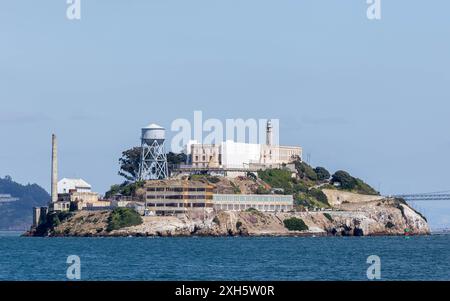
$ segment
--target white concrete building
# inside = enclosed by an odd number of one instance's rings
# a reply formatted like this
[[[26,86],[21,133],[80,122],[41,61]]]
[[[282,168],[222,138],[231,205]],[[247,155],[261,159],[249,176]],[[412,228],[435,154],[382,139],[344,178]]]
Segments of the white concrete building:
[[[231,194],[213,194],[212,201],[214,209],[218,210],[239,211],[244,211],[252,208],[256,209],[260,211],[269,212],[285,212],[289,211],[293,209],[293,195],[253,195]]]
[[[261,144],[237,143],[230,140],[221,143],[221,155],[222,159],[221,161],[221,165],[226,168],[249,168],[250,163],[256,163],[260,161],[261,155]]]
[[[185,147],[185,152],[188,158],[187,164],[195,168],[213,168],[236,169],[252,169],[279,168],[284,164],[290,164],[298,158],[302,159],[302,148],[298,146],[281,146],[272,144],[272,126],[270,120],[267,124],[266,140],[266,144],[243,143],[230,140],[216,144],[201,144],[194,140],[189,141]]]
[[[201,144],[191,144],[187,153],[188,157],[188,164],[195,168],[214,168],[218,167],[223,168],[244,168],[257,169],[269,167],[272,168],[278,168],[283,164],[288,164],[292,162],[297,158],[302,158],[302,148],[295,146],[278,146],[259,144],[239,143],[232,141],[226,141],[219,145]]]
[[[67,194],[71,192],[91,192],[92,188],[91,185],[82,179],[74,179],[64,178],[59,181],[57,185],[58,189],[58,194]]]

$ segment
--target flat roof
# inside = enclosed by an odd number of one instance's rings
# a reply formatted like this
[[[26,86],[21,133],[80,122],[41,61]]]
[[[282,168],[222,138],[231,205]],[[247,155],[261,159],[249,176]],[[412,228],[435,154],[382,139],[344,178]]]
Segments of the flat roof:
[[[188,187],[213,188],[214,186],[208,183],[198,180],[183,180],[170,179],[166,180],[150,180],[145,182],[144,187]]]

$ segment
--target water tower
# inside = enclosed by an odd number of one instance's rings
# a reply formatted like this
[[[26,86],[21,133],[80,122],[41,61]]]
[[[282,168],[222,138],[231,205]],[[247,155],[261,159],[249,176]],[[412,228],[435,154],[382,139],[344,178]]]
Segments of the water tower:
[[[150,124],[149,126],[142,128],[141,144],[142,148],[141,159],[139,171],[139,180],[153,180],[164,179],[168,177],[168,168],[167,159],[165,151],[165,128],[155,124]]]

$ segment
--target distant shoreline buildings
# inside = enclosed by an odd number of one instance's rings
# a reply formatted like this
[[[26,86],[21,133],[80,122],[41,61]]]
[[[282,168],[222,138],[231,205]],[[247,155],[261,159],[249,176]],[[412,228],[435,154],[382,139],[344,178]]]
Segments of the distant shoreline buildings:
[[[7,194],[0,194],[0,204],[3,203],[9,203],[14,202],[19,200],[20,199],[12,196],[13,195]]]

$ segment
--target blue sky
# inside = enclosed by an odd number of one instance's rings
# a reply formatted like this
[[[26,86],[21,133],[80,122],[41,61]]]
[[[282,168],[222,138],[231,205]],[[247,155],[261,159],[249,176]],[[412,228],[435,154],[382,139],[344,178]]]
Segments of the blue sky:
[[[84,177],[98,192],[104,192],[110,185],[121,181],[117,174],[120,152],[139,143],[139,129],[152,121],[168,127],[175,118],[193,118],[193,110],[202,110],[205,118],[280,118],[281,144],[300,145],[311,155],[311,164],[325,166],[331,170],[344,169],[365,180],[386,194],[450,190],[449,172],[450,168],[450,57],[450,1],[382,1],[382,21],[369,21],[366,17],[367,1],[295,0],[224,0],[156,1],[82,0],[81,21],[68,21],[65,14],[66,1],[3,0],[0,5],[0,176],[10,175],[19,182],[36,182],[48,190],[50,175],[50,140],[52,131],[59,136],[61,177]],[[442,202],[417,204],[429,217],[432,227],[450,226],[450,204]]]

